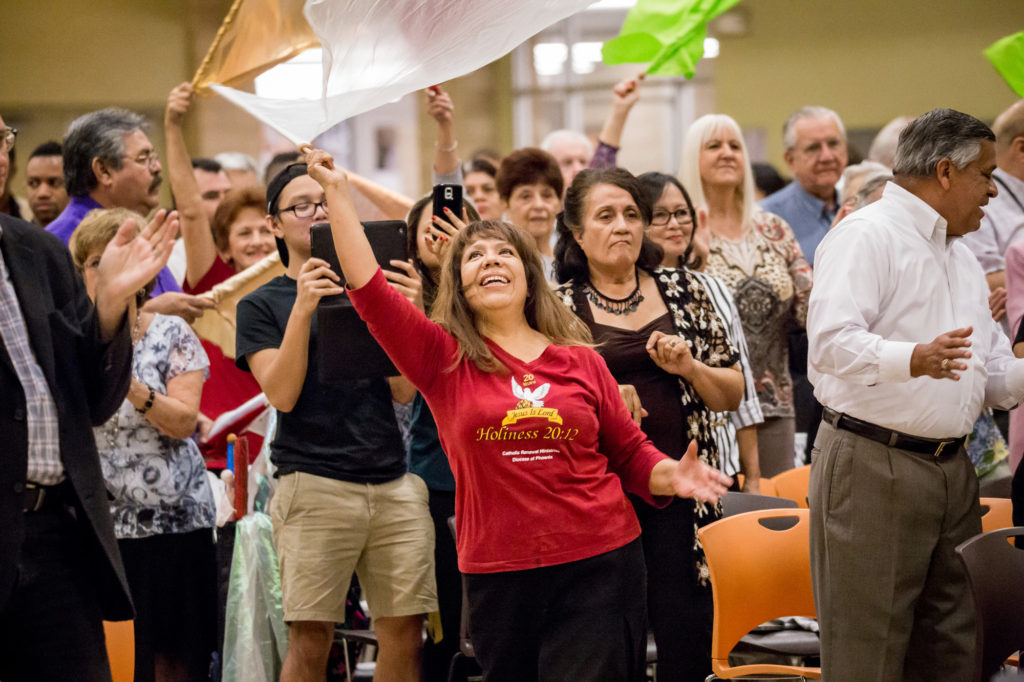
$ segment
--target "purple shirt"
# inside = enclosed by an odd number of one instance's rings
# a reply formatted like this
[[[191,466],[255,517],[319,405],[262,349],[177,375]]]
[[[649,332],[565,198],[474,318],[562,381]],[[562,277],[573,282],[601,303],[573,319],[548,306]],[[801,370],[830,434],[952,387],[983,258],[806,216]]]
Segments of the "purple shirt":
[[[75,195],[61,214],[44,229],[61,239],[65,244],[69,242],[71,235],[84,218],[91,210],[104,208],[90,196],[80,197]],[[164,267],[156,276],[156,281],[152,296],[156,296],[168,292],[181,292],[182,290],[168,268]]]

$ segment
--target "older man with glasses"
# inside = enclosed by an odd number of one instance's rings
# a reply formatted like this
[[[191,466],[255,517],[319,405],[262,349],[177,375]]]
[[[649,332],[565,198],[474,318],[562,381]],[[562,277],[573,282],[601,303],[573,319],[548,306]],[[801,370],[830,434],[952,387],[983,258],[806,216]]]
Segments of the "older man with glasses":
[[[964,570],[954,551],[957,545],[982,531],[977,477],[963,444],[983,406],[1011,408],[1024,399],[1024,360],[1016,359],[985,303],[988,293],[982,270],[961,238],[978,229],[988,200],[997,196],[995,134],[981,121],[954,110],[934,110],[912,121],[901,133],[894,163],[894,180],[886,184],[881,199],[847,217],[821,241],[809,309],[810,379],[825,408],[812,462],[809,493],[811,566],[820,631],[823,680],[972,680],[976,639],[974,616]]]
[[[84,115],[73,121],[67,131],[63,144],[65,186],[70,197],[68,207],[45,229],[67,243],[75,229],[86,215],[93,209],[121,207],[146,215],[158,207],[162,168],[158,155],[146,133],[148,122],[140,115],[124,109],[108,108]],[[190,323],[215,304],[210,300],[184,294],[166,266],[158,275],[152,298],[145,307],[148,311],[181,316]]]

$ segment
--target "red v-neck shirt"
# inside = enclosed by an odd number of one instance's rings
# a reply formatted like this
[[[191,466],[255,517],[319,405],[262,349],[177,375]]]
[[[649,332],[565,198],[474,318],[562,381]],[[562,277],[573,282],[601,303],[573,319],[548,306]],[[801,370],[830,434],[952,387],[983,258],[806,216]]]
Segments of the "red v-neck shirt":
[[[366,286],[348,293],[358,312],[398,368],[423,394],[437,422],[441,444],[449,458],[456,483],[457,546],[460,570],[467,573],[489,573],[537,568],[588,558],[620,547],[639,537],[640,527],[624,489],[660,506],[671,498],[651,498],[649,478],[654,465],[664,458],[632,420],[603,359],[590,348],[549,345],[535,361],[523,362],[488,340],[491,350],[511,373],[485,373],[465,358],[450,370],[458,347],[455,339],[394,290],[379,271]]]

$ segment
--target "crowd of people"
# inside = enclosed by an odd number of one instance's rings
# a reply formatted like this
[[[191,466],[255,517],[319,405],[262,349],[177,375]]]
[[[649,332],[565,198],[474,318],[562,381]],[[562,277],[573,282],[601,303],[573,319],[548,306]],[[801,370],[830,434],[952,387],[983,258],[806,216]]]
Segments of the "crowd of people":
[[[1024,153],[1024,99],[989,125],[948,108],[894,120],[879,133],[867,159],[854,158],[839,113],[820,106],[799,106],[781,128],[789,184],[769,165],[752,163],[740,125],[726,113],[700,116],[686,132],[676,174],[617,165],[623,131],[642,90],[642,78],[615,85],[608,116],[595,141],[577,131],[555,131],[535,147],[459,156],[454,102],[441,87],[426,91],[426,110],[437,123],[433,182],[464,189],[461,210],[439,209],[432,192],[410,199],[339,167],[329,152],[310,146],[276,156],[263,173],[243,153],[193,159],[184,135],[195,94],[187,82],[169,91],[163,124],[167,159],[160,161],[143,116],[115,107],[85,114],[27,158],[24,204],[7,190],[17,131],[0,121],[0,186],[9,200],[0,220],[0,433],[13,454],[0,468],[4,530],[0,537],[0,680],[110,679],[100,620],[135,619],[135,680],[207,680],[217,644],[216,501],[209,474],[227,467],[227,439],[210,431],[217,418],[261,394],[278,415],[273,434],[245,434],[252,456],[265,449],[277,479],[269,507],[289,640],[281,680],[323,680],[337,623],[345,621],[352,577],[357,575],[379,645],[375,680],[445,680],[458,647],[463,597],[477,664],[486,680],[644,680],[648,631],[654,636],[658,680],[704,680],[711,670],[712,596],[698,529],[721,518],[720,497],[728,490],[758,493],[763,480],[809,462],[812,567],[826,680],[971,679],[975,630],[955,545],[980,532],[979,489],[1006,491],[1024,451],[1024,418],[1012,410],[1024,395]],[[360,218],[355,195],[383,217],[404,222],[407,259],[379,263]],[[227,344],[192,325],[219,305],[214,292],[227,285],[249,287],[231,312],[237,335]],[[379,371],[335,334],[358,315],[397,371]],[[310,229],[327,223],[333,249],[316,252]],[[158,207],[165,172],[173,195],[172,211]]]

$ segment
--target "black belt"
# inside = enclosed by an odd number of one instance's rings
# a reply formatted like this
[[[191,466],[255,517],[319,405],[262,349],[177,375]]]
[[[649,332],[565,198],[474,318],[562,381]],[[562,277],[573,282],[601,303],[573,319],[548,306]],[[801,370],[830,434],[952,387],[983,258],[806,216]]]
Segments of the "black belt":
[[[823,410],[823,421],[838,429],[843,429],[891,447],[908,451],[936,459],[942,459],[953,456],[964,444],[966,436],[949,439],[930,439],[906,434],[854,418],[826,407]]]
[[[71,504],[71,498],[67,482],[51,486],[45,486],[26,481],[23,493],[23,511],[27,513],[62,509]]]

